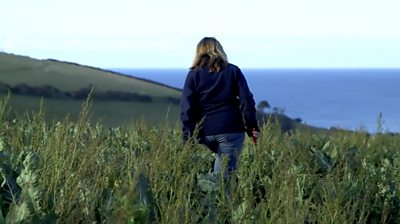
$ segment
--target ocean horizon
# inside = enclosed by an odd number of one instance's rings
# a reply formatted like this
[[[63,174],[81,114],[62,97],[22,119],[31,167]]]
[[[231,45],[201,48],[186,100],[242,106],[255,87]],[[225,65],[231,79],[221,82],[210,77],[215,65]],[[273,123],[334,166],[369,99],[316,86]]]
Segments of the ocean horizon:
[[[341,128],[351,130],[363,130],[371,133],[380,132],[400,132],[400,92],[397,88],[400,84],[400,69],[394,68],[386,68],[360,69],[354,68],[346,69],[323,69],[319,68],[305,69],[249,69],[245,68],[241,70],[245,76],[256,103],[266,99],[272,107],[280,108],[288,117],[299,118],[306,124],[324,128]],[[112,68],[110,70],[128,75],[153,81],[176,88],[182,89],[188,69],[148,69],[126,68]]]

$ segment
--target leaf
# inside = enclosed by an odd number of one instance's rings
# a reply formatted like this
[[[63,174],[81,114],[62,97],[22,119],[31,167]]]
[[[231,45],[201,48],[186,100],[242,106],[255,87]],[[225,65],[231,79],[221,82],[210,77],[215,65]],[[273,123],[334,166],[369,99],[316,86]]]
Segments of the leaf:
[[[235,222],[239,223],[244,220],[246,209],[247,211],[247,206],[246,202],[243,202],[239,205],[238,206],[234,212],[233,217],[232,217]]]
[[[137,186],[139,193],[140,201],[145,205],[146,209],[146,215],[148,210],[149,213],[149,219],[153,221],[154,221],[155,217],[155,205],[153,196],[151,190],[150,181],[148,177],[141,173],[138,177],[137,180]]]
[[[0,153],[4,151],[4,144],[2,139],[0,139]],[[0,156],[0,158],[1,158],[1,157]]]
[[[6,217],[6,223],[20,223],[29,219],[31,215],[27,205],[26,203],[22,203],[20,204],[13,204],[13,205],[8,213]]]
[[[316,151],[314,155],[315,160],[319,167],[319,170],[323,172],[325,172],[329,170],[333,167],[332,162],[330,156],[325,153],[326,152],[320,151]]]
[[[330,141],[328,141],[323,145],[322,150],[322,151],[326,152],[330,145]]]
[[[58,216],[54,213],[50,213],[40,217],[34,217],[32,221],[32,223],[43,224],[50,224],[57,223]]]
[[[219,188],[216,176],[216,174],[212,173],[208,174],[201,174],[197,176],[197,184],[201,191],[206,192],[210,192],[217,191]]]
[[[0,224],[5,224],[5,220],[3,215],[1,207],[0,208]]]
[[[4,199],[9,203],[13,202],[19,195],[21,191],[21,189],[17,184],[16,180],[18,174],[9,166],[3,163],[0,167],[0,180],[3,179],[1,184],[0,187],[1,191],[0,192],[0,196]]]
[[[333,163],[336,163],[338,156],[339,152],[337,147],[335,147],[337,146],[333,147],[332,151],[330,157],[331,155],[331,159],[333,160]]]

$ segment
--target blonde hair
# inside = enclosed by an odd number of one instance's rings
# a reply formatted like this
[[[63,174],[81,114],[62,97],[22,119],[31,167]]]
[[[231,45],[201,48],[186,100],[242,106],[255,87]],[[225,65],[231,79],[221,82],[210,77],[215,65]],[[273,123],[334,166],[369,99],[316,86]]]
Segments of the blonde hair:
[[[223,68],[224,68],[228,65],[228,61],[227,56],[221,44],[216,38],[212,37],[204,37],[197,45],[196,53],[191,69],[201,68],[207,66],[210,72],[219,72]]]

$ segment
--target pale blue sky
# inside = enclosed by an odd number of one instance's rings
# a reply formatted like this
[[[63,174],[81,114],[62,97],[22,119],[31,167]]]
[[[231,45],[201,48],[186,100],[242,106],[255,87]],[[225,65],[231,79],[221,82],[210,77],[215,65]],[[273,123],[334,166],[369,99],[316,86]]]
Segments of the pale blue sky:
[[[115,0],[111,1],[93,0],[0,0],[0,50],[11,53],[26,55],[37,58],[52,58],[106,68],[124,67],[129,68],[184,68],[190,66],[197,42],[204,36],[213,36],[219,39],[223,45],[230,61],[244,68],[272,68],[325,67],[333,68],[350,67],[400,67],[400,1],[396,0],[226,0],[203,0],[199,1],[181,0]]]

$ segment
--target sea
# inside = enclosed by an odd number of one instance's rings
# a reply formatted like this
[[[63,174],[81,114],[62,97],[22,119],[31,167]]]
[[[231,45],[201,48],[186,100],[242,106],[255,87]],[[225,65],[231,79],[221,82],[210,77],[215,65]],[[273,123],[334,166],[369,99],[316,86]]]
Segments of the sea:
[[[257,104],[265,99],[272,108],[277,108],[282,112],[292,118],[300,118],[303,123],[317,127],[328,128],[338,128],[350,130],[362,130],[370,133],[385,132],[400,133],[400,68],[376,69],[358,69],[352,68],[350,69],[241,69]],[[138,69],[114,68],[110,70],[128,75],[154,81],[177,88],[182,88],[189,69]]]

